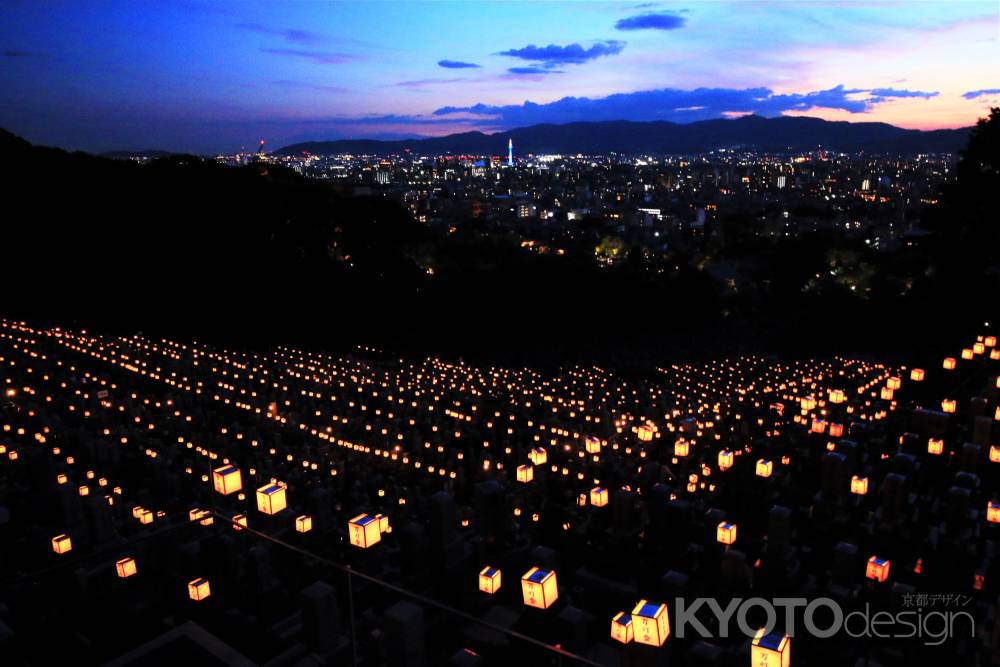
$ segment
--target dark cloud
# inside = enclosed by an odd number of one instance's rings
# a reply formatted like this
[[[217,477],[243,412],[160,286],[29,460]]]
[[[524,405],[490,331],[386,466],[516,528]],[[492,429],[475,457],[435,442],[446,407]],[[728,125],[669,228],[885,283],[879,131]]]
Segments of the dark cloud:
[[[437,116],[464,113],[482,116],[501,126],[512,127],[544,123],[561,123],[581,121],[624,120],[646,121],[661,120],[684,122],[714,118],[735,113],[752,113],[765,116],[777,116],[787,112],[803,112],[815,107],[844,110],[850,113],[864,113],[877,104],[893,97],[931,97],[937,93],[880,89],[847,89],[842,85],[830,89],[803,93],[778,94],[766,87],[742,89],[720,88],[700,88],[691,90],[663,89],[611,95],[603,98],[569,97],[542,104],[527,101],[519,105],[493,105],[479,104],[463,107],[452,106],[439,108],[433,114]]]
[[[335,52],[281,48],[265,48],[261,51],[272,54],[306,59],[321,64],[341,64],[354,61],[360,58],[351,54]]]
[[[982,96],[993,95],[1000,95],[1000,88],[993,88],[991,89],[983,89],[971,91],[965,93],[961,96],[966,99],[975,99]]]
[[[673,30],[681,28],[686,24],[686,18],[677,14],[670,12],[665,13],[648,13],[629,17],[621,19],[614,25],[616,29],[624,31],[645,30],[649,29],[656,30]]]
[[[447,60],[441,60],[437,62],[438,66],[445,68],[452,69],[479,68],[482,67],[478,64],[461,61]]]
[[[277,37],[293,43],[302,44],[314,44],[326,41],[324,36],[310,31],[299,29],[281,29],[273,28],[257,23],[240,23],[237,27],[260,34]]]
[[[598,41],[587,49],[578,43],[574,43],[564,46],[552,44],[540,47],[532,44],[522,48],[503,51],[498,54],[538,63],[543,67],[550,69],[559,66],[571,64],[581,64],[594,59],[606,56],[616,55],[624,49],[626,42],[617,40]]]

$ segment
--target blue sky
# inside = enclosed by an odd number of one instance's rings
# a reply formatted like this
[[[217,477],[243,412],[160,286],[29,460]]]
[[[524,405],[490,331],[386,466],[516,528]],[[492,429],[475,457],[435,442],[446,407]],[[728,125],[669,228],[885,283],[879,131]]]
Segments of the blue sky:
[[[752,112],[764,115],[803,114],[850,121],[877,120],[920,129],[969,125],[992,104],[1000,104],[1000,5],[996,2],[612,2],[259,2],[255,0],[88,2],[7,0],[0,8],[0,125],[33,141],[88,150],[155,147],[202,152],[232,150],[264,138],[270,146],[311,138],[417,136],[475,129],[489,131],[533,123],[619,118],[683,122]]]

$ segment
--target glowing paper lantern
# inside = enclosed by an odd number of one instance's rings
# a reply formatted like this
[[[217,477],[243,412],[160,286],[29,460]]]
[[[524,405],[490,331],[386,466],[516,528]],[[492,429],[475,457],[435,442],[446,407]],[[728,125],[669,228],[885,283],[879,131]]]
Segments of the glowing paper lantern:
[[[257,507],[260,512],[272,515],[278,513],[286,508],[286,490],[284,485],[280,483],[268,484],[257,489],[256,494]]]
[[[633,628],[630,616],[622,611],[615,615],[611,623],[611,637],[616,640],[624,644],[630,643],[633,639]]]
[[[213,484],[216,491],[222,494],[227,495],[239,491],[242,487],[241,474],[239,469],[231,464],[214,469],[213,474]]]
[[[725,522],[719,522],[717,529],[717,541],[723,544],[730,545],[735,542],[737,535],[737,525]]]
[[[948,413],[954,413],[956,409],[956,401],[952,399],[944,399],[941,404],[943,412]]]
[[[839,423],[831,423],[829,426],[829,435],[832,437],[838,437],[842,436],[843,432],[843,425]]]
[[[733,453],[727,450],[721,450],[718,455],[718,466],[720,470],[725,470],[729,468],[733,465],[734,457]]]
[[[360,514],[349,521],[349,536],[352,545],[362,548],[368,548],[379,542],[381,538],[381,533],[378,520],[374,517],[364,514]]]
[[[662,646],[670,634],[670,627],[667,609],[665,604],[651,603],[644,599],[639,601],[633,609],[631,615],[635,641],[641,643],[654,646]]]
[[[868,488],[868,478],[856,475],[852,477],[851,484],[851,493],[859,495],[866,495]]]
[[[601,487],[594,487],[590,492],[590,500],[591,504],[597,507],[604,507],[608,502],[608,489]]]
[[[953,370],[956,366],[956,360],[951,357],[946,357],[943,361],[942,367],[946,370]]]
[[[989,452],[989,459],[991,462],[1000,463],[1000,446],[992,445]]]
[[[130,557],[120,559],[116,563],[116,571],[119,578],[126,578],[135,575],[137,572],[137,568],[135,560]]]
[[[596,454],[600,453],[601,448],[601,444],[599,439],[592,436],[588,436],[585,441],[585,449],[588,454]]]
[[[1000,523],[1000,503],[990,501],[987,505],[987,521],[994,523]]]
[[[527,465],[519,465],[516,471],[517,480],[522,483],[527,483],[532,481],[533,477],[533,466]]]
[[[756,475],[762,477],[771,477],[773,466],[772,461],[765,459],[759,459],[756,464]]]
[[[928,453],[935,455],[940,455],[943,451],[943,439],[930,438],[928,442]]]
[[[790,667],[790,638],[784,635],[776,633],[764,634],[763,628],[756,633],[751,643],[750,667]]]
[[[68,553],[72,548],[71,538],[67,535],[61,534],[53,538],[51,540],[53,551],[58,554]]]
[[[648,422],[638,427],[637,431],[638,439],[643,442],[648,442],[652,440],[653,436],[657,429],[654,424]]]
[[[873,556],[867,561],[866,572],[866,577],[879,582],[884,582],[888,577],[890,566],[890,561],[876,557],[878,556]]]
[[[533,567],[528,571],[521,578],[523,600],[525,605],[542,609],[548,608],[555,602],[558,596],[556,573],[550,570],[544,570],[537,567]]]
[[[685,441],[679,441],[675,443],[674,450],[674,455],[680,457],[684,457],[688,455],[690,450],[689,443]]]
[[[188,594],[190,599],[197,601],[203,600],[210,596],[211,592],[209,582],[206,578],[198,578],[188,582]]]
[[[296,518],[295,523],[296,532],[305,533],[312,530],[312,518],[308,515],[303,515]]]
[[[923,370],[918,368],[913,368],[910,373],[910,379],[917,382],[925,380],[924,379],[925,374]]]
[[[488,594],[494,594],[501,587],[501,570],[487,565],[479,574],[479,590]]]
[[[547,461],[547,453],[545,449],[540,447],[531,449],[529,454],[529,458],[534,465],[544,465]]]
[[[234,530],[238,531],[248,526],[248,522],[247,518],[245,514],[237,514],[233,516],[233,526]]]

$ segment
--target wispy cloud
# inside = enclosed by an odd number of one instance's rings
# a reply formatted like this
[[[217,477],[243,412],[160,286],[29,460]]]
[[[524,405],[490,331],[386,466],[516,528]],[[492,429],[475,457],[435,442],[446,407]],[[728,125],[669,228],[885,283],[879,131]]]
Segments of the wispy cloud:
[[[468,81],[468,79],[461,77],[457,77],[453,78],[430,78],[397,82],[395,86],[399,87],[416,89],[432,85],[446,84],[462,82]]]
[[[962,97],[966,99],[975,99],[979,97],[985,96],[1000,95],[1000,88],[993,88],[991,89],[982,89],[970,91],[963,94]]]
[[[284,29],[274,28],[257,23],[241,23],[236,27],[260,34],[270,36],[277,37],[293,43],[302,44],[318,44],[326,41],[326,37],[318,33],[301,29]]]
[[[288,80],[275,80],[271,82],[275,85],[290,88],[296,88],[307,89],[330,93],[345,93],[350,89],[340,86]]]
[[[445,68],[452,69],[480,68],[481,66],[477,64],[468,62],[451,60],[444,59],[437,62],[438,66]]]
[[[877,88],[866,91],[875,99],[879,101],[890,98],[919,98],[928,99],[939,95],[938,91],[914,91],[902,89],[886,88]]]
[[[573,64],[581,64],[594,59],[618,54],[625,48],[626,42],[618,40],[607,40],[597,42],[587,49],[577,42],[563,46],[552,44],[541,47],[531,44],[522,48],[503,51],[497,54],[537,63],[542,67],[550,69],[559,66]]]
[[[624,31],[647,30],[661,30],[666,31],[679,29],[685,26],[687,19],[684,17],[672,12],[666,12],[662,13],[646,13],[621,19],[614,24],[616,29]]]
[[[265,48],[261,51],[271,54],[299,58],[309,60],[319,64],[329,65],[330,64],[342,64],[355,61],[361,58],[352,54],[336,52],[309,50],[286,48]]]
[[[507,72],[516,75],[543,75],[563,73],[563,70],[549,69],[542,67],[527,66],[529,67],[516,67],[508,68]]]

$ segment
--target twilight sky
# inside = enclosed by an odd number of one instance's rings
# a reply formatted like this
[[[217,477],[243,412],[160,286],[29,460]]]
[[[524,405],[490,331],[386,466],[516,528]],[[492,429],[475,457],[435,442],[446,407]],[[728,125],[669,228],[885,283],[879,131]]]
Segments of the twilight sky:
[[[35,142],[85,150],[160,148],[208,153],[235,150],[264,138],[270,148],[305,139],[419,136],[471,130],[491,131],[537,123],[614,119],[691,121],[753,112],[762,115],[802,114],[840,120],[881,121],[921,129],[968,126],[1000,99],[1000,3],[957,0],[949,2],[701,2],[355,2],[224,0],[199,2],[192,0],[4,0],[0,7],[0,126]]]

